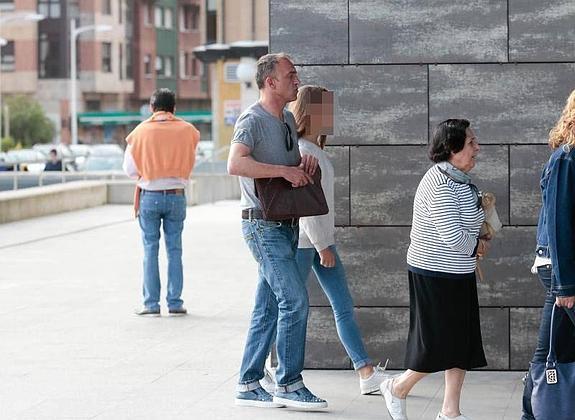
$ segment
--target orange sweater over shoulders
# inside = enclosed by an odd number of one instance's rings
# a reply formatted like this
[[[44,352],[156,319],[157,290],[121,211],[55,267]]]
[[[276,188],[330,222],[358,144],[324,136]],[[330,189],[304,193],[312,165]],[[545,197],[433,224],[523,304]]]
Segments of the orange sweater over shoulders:
[[[161,111],[155,113],[148,119],[139,124],[126,138],[127,143],[131,146],[131,153],[141,178],[148,181],[160,178],[174,177],[188,179],[194,166],[197,146],[200,136],[199,131],[191,124],[176,117],[171,113]]]

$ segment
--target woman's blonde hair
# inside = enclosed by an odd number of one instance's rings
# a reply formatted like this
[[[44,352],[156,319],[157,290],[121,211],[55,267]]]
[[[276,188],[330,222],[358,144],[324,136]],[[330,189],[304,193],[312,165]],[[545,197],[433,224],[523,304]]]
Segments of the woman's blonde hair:
[[[298,89],[297,99],[290,104],[290,110],[294,116],[297,130],[298,137],[302,137],[309,133],[311,118],[310,119],[309,105],[313,103],[316,104],[321,103],[322,93],[329,90],[321,86],[305,85]],[[319,135],[317,139],[314,139],[318,146],[323,149],[327,139],[326,135]]]
[[[563,145],[575,146],[575,90],[573,90],[569,96],[560,118],[549,134],[549,144],[551,148],[555,149]]]

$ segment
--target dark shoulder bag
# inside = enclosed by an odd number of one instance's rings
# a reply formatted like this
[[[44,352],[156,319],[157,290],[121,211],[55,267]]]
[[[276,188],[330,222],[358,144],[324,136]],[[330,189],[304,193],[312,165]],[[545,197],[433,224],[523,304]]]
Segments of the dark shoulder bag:
[[[555,319],[555,312],[564,309],[554,305],[551,315],[550,338],[549,351],[546,362],[536,363],[531,364],[530,372],[533,384],[533,390],[531,398],[531,402],[533,414],[536,420],[556,420],[572,418],[575,414],[575,362],[567,363],[559,363],[556,358],[555,347],[556,336],[558,323]],[[572,310],[564,308],[572,322],[575,324],[575,320]]]
[[[261,203],[263,216],[264,220],[276,221],[311,216],[323,215],[329,212],[328,206],[321,185],[321,171],[319,166],[313,176],[314,184],[310,183],[302,187],[293,187],[290,182],[285,179],[280,177],[272,178],[260,178],[254,179],[256,194]]]

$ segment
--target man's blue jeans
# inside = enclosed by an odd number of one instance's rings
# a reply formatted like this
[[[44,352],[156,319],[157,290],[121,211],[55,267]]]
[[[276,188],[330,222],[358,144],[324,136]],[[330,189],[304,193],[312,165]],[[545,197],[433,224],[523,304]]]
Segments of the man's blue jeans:
[[[264,375],[265,359],[275,338],[278,360],[278,368],[276,372],[276,382],[278,387],[290,386],[289,391],[303,387],[301,372],[304,364],[306,330],[309,305],[305,283],[300,276],[295,259],[299,231],[298,227],[285,223],[254,219],[242,221],[243,236],[253,256],[258,263],[258,281],[253,312],[244,351],[240,373],[238,391],[251,390]]]
[[[163,192],[142,191],[140,197],[139,222],[141,229],[144,248],[144,259],[143,266],[144,278],[143,287],[144,307],[154,310],[159,308],[160,294],[161,288],[158,261],[158,257],[160,234],[160,226],[163,225],[164,236],[168,262],[167,303],[169,309],[179,309],[183,304],[181,297],[183,285],[182,246],[181,236],[186,215],[186,199],[184,195],[172,194],[167,194]]]
[[[354,318],[353,307],[353,302],[346,279],[345,271],[338,254],[335,245],[329,247],[334,254],[336,259],[336,266],[329,268],[325,267],[320,264],[320,257],[317,251],[313,248],[299,248],[297,251],[297,262],[301,278],[307,279],[312,268],[323,290],[330,302],[334,315],[337,331],[340,339],[353,363],[356,370],[372,363],[368,356],[364,346],[358,326]]]

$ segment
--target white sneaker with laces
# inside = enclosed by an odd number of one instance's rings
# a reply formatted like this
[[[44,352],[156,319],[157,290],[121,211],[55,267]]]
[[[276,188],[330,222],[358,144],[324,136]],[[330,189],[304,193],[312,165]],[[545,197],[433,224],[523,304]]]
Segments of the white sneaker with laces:
[[[383,397],[385,401],[388,413],[393,420],[408,420],[406,412],[406,399],[402,399],[393,395],[392,391],[393,383],[397,376],[386,378],[380,385],[380,390]]]
[[[446,415],[442,414],[441,410],[437,415],[436,420],[472,420],[462,414],[461,414],[458,416],[454,417],[450,417]]]
[[[379,386],[383,381],[391,375],[385,374],[385,373],[389,360],[388,358],[385,364],[382,368],[379,363],[374,369],[373,373],[369,378],[363,379],[360,376],[360,391],[362,395],[367,395],[379,391]]]

